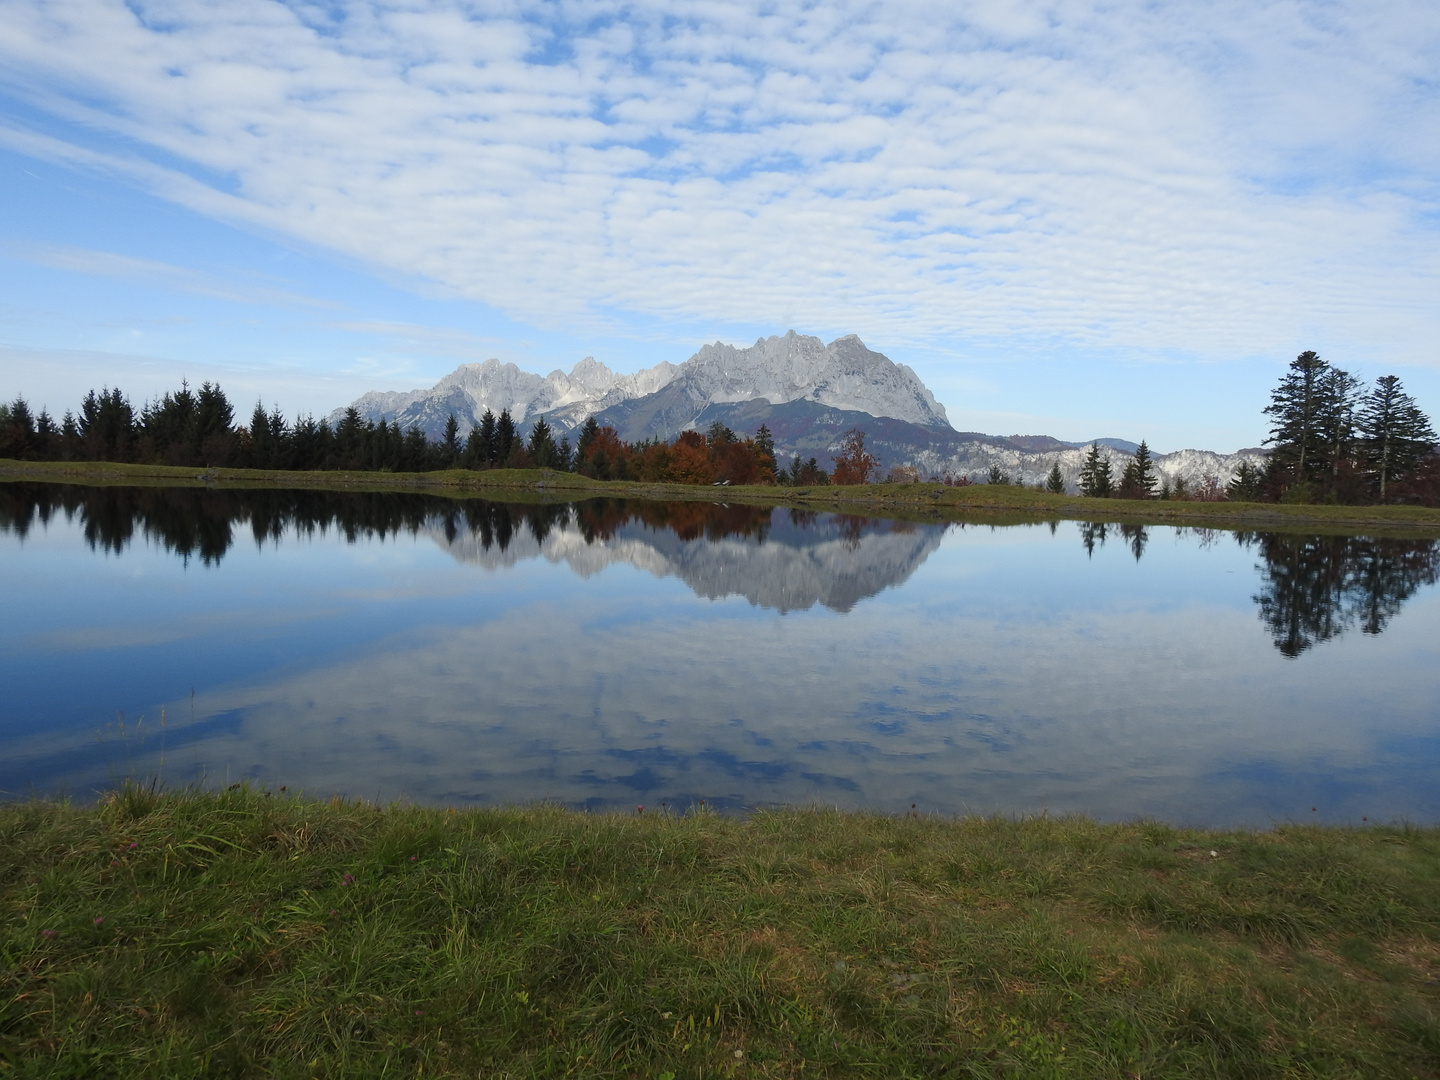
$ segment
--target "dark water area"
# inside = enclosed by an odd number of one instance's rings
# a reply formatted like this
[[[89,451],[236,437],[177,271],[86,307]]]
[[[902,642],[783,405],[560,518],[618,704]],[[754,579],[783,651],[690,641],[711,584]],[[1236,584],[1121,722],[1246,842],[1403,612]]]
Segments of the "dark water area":
[[[1262,826],[1283,820],[1440,822],[1440,545],[1436,541],[1065,522],[1032,525],[934,524],[723,504],[596,500],[573,503],[503,503],[412,494],[88,487],[0,483],[0,793],[86,798],[128,776],[218,786],[244,779],[306,793],[459,805],[548,801],[597,809],[820,804],[895,813],[1084,813],[1111,821],[1146,816],[1185,824]]]

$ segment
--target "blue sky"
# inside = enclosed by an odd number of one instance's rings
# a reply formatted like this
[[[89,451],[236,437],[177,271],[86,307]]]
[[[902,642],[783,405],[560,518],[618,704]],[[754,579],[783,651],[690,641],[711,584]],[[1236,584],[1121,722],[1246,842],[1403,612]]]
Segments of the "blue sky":
[[[187,379],[218,379],[246,411],[254,399],[320,414],[368,390],[426,387],[459,363],[496,357],[542,373],[592,355],[621,371],[687,358],[704,341],[746,342],[791,328],[827,339],[850,332],[922,375],[961,430],[1146,438],[1159,449],[1253,446],[1265,435],[1260,409],[1288,360],[1307,347],[1368,379],[1395,372],[1434,417],[1440,413],[1440,9],[1432,2],[1235,2],[661,3],[276,3],[265,0],[0,0],[0,391],[62,412],[93,386],[119,385],[138,401]]]

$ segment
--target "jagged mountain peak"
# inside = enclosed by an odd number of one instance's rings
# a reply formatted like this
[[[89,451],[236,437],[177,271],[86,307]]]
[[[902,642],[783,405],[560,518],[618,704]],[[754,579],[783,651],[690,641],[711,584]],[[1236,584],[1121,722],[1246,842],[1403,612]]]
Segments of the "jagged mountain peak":
[[[704,346],[676,373],[676,382],[689,381],[689,397],[704,406],[764,399],[774,406],[804,399],[834,408],[905,420],[922,426],[950,429],[945,411],[912,369],[866,347],[857,334],[843,335],[826,345],[818,338],[791,331],[759,340],[746,349],[718,342]]]
[[[792,330],[742,348],[720,342],[705,345],[681,365],[665,362],[626,376],[589,356],[577,362],[568,373],[559,368],[543,377],[497,359],[461,365],[428,390],[366,393],[353,404],[366,418],[419,425],[431,438],[439,435],[452,412],[466,434],[488,408],[497,413],[507,408],[521,425],[541,414],[562,431],[577,427],[588,416],[608,413],[627,438],[670,437],[693,425],[701,412],[711,405],[762,400],[774,405],[803,400],[880,417],[892,417],[939,430],[950,430],[945,412],[913,370],[867,348],[856,334],[842,336],[827,344]]]

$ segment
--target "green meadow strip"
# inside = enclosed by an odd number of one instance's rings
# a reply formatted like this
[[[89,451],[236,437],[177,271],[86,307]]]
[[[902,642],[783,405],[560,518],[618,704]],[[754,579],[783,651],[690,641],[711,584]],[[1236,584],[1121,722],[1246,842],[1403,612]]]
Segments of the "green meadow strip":
[[[1289,825],[1262,832],[1205,832],[1146,822],[1106,825],[1083,819],[948,819],[799,810],[730,818],[702,812],[594,816],[547,807],[466,811],[311,800],[251,789],[166,793],[129,786],[90,808],[42,801],[0,807],[0,1076],[147,1077],[867,1077],[1440,1077],[1440,829],[1397,826],[1347,828]]]
[[[421,492],[452,498],[486,498],[502,501],[564,501],[598,497],[775,505],[926,521],[963,521],[987,524],[1007,524],[1054,520],[1109,521],[1275,531],[1360,532],[1397,536],[1440,537],[1440,509],[1405,505],[1350,505],[1134,500],[1057,495],[1018,486],[975,484],[955,488],[934,482],[800,487],[768,486],[725,487],[596,480],[572,473],[536,469],[448,470],[419,473],[205,469],[98,462],[23,462],[0,459],[0,480],[101,485]]]

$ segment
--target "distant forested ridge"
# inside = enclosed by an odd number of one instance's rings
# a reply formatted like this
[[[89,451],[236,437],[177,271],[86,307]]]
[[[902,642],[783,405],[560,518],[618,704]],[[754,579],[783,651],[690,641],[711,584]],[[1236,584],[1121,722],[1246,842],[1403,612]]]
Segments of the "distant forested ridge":
[[[596,478],[696,484],[831,483],[831,472],[814,457],[780,469],[769,429],[762,423],[752,436],[740,436],[717,420],[703,433],[686,430],[669,443],[655,438],[625,443],[613,428],[599,425],[592,416],[578,428],[576,446],[540,418],[523,435],[507,409],[497,416],[488,410],[463,440],[452,415],[439,439],[429,439],[419,427],[366,419],[352,406],[335,423],[305,415],[289,420],[280,411],[257,402],[247,423],[236,424],[234,407],[220,386],[206,382],[196,391],[185,385],[137,408],[119,388],[89,392],[76,411],[67,411],[58,422],[44,409],[37,414],[19,397],[0,407],[0,458],[39,461],[102,461],[207,468],[421,472],[446,469],[540,468],[579,473]],[[837,483],[863,483],[877,478],[877,462],[866,453],[864,432],[856,429],[846,434],[841,454],[831,459]]]

